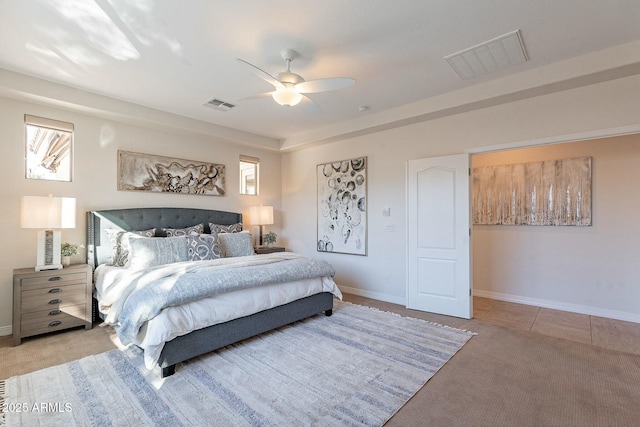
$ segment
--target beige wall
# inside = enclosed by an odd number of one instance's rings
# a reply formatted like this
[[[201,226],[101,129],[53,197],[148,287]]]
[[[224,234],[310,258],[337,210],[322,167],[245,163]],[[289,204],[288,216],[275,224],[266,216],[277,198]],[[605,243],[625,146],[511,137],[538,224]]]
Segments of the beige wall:
[[[276,224],[272,227],[278,234],[281,215],[281,153],[236,145],[210,137],[170,133],[101,118],[0,97],[0,157],[3,167],[2,203],[0,207],[0,226],[3,231],[0,246],[0,335],[10,334],[12,318],[12,272],[14,268],[35,266],[36,242],[36,230],[20,228],[20,199],[22,195],[48,195],[75,197],[77,201],[77,229],[62,230],[62,240],[77,243],[85,242],[85,214],[86,210],[146,206],[189,207],[248,212],[248,207],[257,204],[274,205]],[[226,195],[222,197],[132,192],[117,191],[117,149],[154,154],[192,160],[210,161],[226,165]],[[74,168],[74,182],[55,182],[24,179],[24,113],[73,123],[75,127]],[[239,181],[239,154],[257,157],[261,159],[261,196],[242,196],[238,195]],[[73,260],[82,261],[82,255]]]
[[[291,249],[328,260],[337,270],[337,282],[347,291],[388,301],[404,304],[406,297],[405,231],[406,227],[406,160],[460,153],[498,145],[509,145],[545,139],[562,139],[562,136],[640,124],[640,76],[634,76],[456,115],[284,154],[283,162],[283,234],[290,242]],[[368,257],[315,252],[316,233],[315,224],[316,189],[315,166],[320,163],[349,158],[357,156],[368,156]],[[525,286],[526,277],[512,277],[515,282],[500,282],[500,292],[526,302],[548,302],[558,307],[574,310],[573,303],[583,310],[598,313],[607,312],[610,316],[640,321],[640,309],[632,304],[639,296],[630,281],[632,276],[637,276],[638,268],[629,255],[623,260],[601,266],[608,271],[616,270],[617,277],[624,276],[625,284],[598,284],[595,276],[587,286],[562,269],[557,269],[556,282],[568,284],[563,290],[543,283],[536,294],[531,294],[533,287]],[[628,216],[621,224],[629,233],[624,243],[618,246],[629,252],[635,243],[632,232],[635,222]],[[555,227],[555,231],[527,231],[534,234],[555,233],[549,247],[561,241],[566,230]],[[552,260],[557,264],[572,263],[575,255],[569,252],[558,258],[554,255],[541,263]],[[493,265],[515,261],[508,253],[504,252],[498,257],[490,257]],[[488,273],[479,274],[478,285],[491,290],[485,279]],[[596,188],[593,192],[602,204],[609,196]],[[584,295],[586,289],[596,293],[573,300],[570,295]],[[391,207],[391,217],[382,217],[383,207]],[[597,256],[587,253],[589,263],[598,262]],[[395,226],[395,232],[384,232],[386,224]],[[623,210],[623,206],[611,205],[612,212]],[[594,221],[600,226],[601,217],[595,216]],[[615,296],[606,296],[613,291]]]
[[[640,134],[476,155],[471,159],[474,167],[532,162],[546,160],[588,156],[592,156],[592,227],[543,227],[521,226],[477,225],[473,229],[474,269],[474,294],[516,301],[521,300],[535,302],[544,306],[570,307],[575,311],[584,311],[588,308],[597,308],[596,313],[605,316],[611,315],[608,310],[639,314],[640,288],[638,281],[640,274],[640,246],[633,228],[634,220],[640,210]]]

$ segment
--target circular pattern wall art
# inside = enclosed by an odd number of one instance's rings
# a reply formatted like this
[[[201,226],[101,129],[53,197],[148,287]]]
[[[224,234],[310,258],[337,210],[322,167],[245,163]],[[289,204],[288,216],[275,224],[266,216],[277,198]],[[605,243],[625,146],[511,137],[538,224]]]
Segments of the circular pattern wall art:
[[[317,166],[317,184],[318,188],[317,217],[317,251],[322,252],[331,252],[360,255],[366,255],[367,245],[367,224],[366,211],[367,179],[366,175],[367,157],[359,157],[353,159],[321,164]]]

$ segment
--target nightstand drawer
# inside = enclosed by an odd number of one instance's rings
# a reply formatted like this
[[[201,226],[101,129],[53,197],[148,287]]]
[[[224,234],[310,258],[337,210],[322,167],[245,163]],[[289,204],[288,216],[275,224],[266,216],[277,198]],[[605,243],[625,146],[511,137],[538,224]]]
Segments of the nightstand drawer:
[[[39,289],[34,290],[22,291],[22,302],[21,309],[23,313],[37,311],[41,311],[80,304],[86,304],[86,284],[73,285]]]
[[[81,272],[73,273],[68,274],[64,273],[60,274],[53,274],[47,277],[31,277],[22,279],[22,287],[32,289],[63,286],[74,283],[86,283],[87,279],[87,273]]]
[[[28,336],[79,326],[86,326],[86,305],[76,305],[63,308],[25,314],[21,315],[21,336]]]

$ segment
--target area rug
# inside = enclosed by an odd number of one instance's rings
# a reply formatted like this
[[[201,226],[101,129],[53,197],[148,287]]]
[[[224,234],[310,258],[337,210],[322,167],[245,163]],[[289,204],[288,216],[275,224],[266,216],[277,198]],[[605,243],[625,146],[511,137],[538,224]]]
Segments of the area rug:
[[[7,379],[0,387],[3,423],[7,425],[104,426],[181,426],[380,426],[399,410],[471,337],[473,333],[348,303],[336,301],[332,317],[318,315],[180,364],[175,375],[161,380],[158,372],[145,370],[140,351],[135,347],[114,350],[36,372]]]

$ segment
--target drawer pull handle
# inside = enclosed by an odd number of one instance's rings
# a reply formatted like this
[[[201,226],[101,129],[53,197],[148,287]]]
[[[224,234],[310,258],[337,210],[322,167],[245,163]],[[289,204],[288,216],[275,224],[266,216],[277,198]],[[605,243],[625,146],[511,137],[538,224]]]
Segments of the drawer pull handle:
[[[61,310],[53,310],[49,312],[49,315],[52,316],[61,314]]]
[[[61,321],[58,320],[50,322],[48,326],[53,327],[61,324],[63,322]]]
[[[49,290],[48,293],[58,293],[64,291],[60,288],[53,288]]]
[[[62,303],[62,299],[53,299],[49,301],[49,304],[57,304]]]
[[[62,280],[62,277],[58,276],[54,276],[50,278],[49,277],[48,281],[57,281]]]

